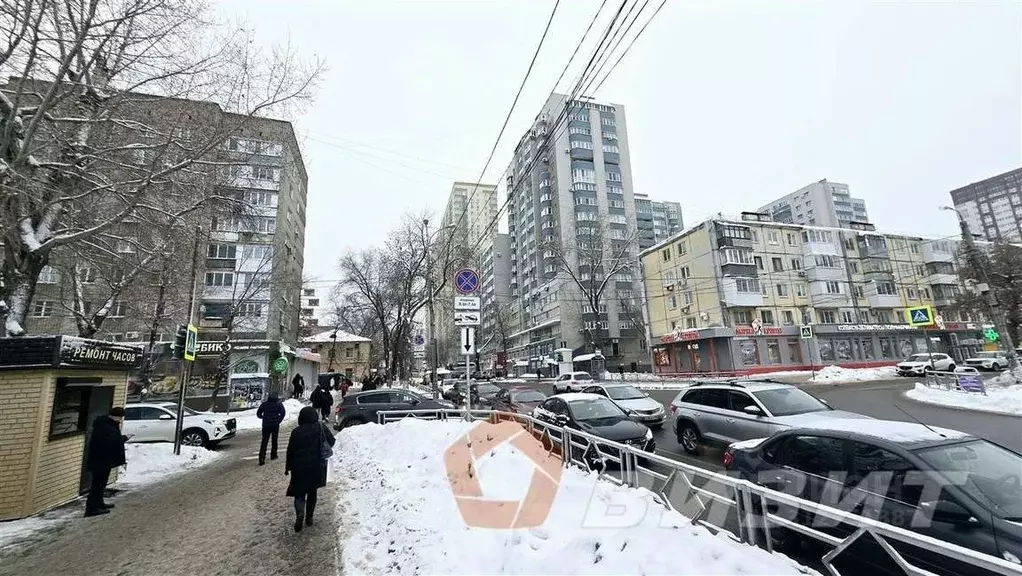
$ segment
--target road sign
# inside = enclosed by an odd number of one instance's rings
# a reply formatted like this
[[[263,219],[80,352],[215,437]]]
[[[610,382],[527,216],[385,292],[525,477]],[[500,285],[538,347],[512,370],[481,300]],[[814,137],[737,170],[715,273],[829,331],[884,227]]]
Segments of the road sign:
[[[480,310],[480,298],[475,296],[454,296],[454,310],[472,310],[476,311]]]
[[[802,339],[809,339],[813,338],[813,329],[811,325],[804,325],[800,327],[800,334]]]
[[[921,306],[923,307],[906,308],[905,313],[906,319],[908,324],[914,326],[927,326],[934,323],[934,316],[933,309],[928,306]]]
[[[191,324],[187,325],[187,338],[186,338],[184,354],[183,358],[187,361],[194,361],[196,356],[197,336],[197,327]]]
[[[454,322],[455,326],[478,326],[480,323],[480,316],[479,312],[459,311],[454,312]]]
[[[287,358],[283,356],[279,356],[272,364],[272,370],[276,373],[280,374],[284,373],[288,370],[289,362]]]
[[[464,327],[461,331],[461,352],[466,355],[471,355],[475,354],[475,329],[471,327]]]
[[[456,272],[454,279],[455,288],[458,293],[467,295],[477,292],[479,288],[479,279],[476,271],[470,268],[462,268]]]

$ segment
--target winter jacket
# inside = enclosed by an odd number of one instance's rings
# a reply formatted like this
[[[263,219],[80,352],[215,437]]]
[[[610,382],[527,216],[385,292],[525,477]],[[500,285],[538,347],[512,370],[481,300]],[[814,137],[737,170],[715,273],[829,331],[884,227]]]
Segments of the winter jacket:
[[[279,426],[286,416],[286,410],[282,402],[275,395],[271,395],[267,400],[261,403],[257,410],[256,417],[262,419],[262,428],[273,428]]]
[[[311,401],[312,407],[321,410],[329,410],[333,403],[333,398],[330,392],[325,387],[321,387],[314,391],[311,397]]]
[[[321,454],[321,446],[323,439],[332,447],[336,441],[328,427],[320,421],[319,416],[314,408],[307,407],[302,409],[299,416],[299,425],[290,433],[285,460],[285,472],[290,473],[291,478],[286,495],[292,496],[313,490],[326,485],[327,465]]]
[[[96,418],[93,425],[93,429],[89,441],[89,446],[86,464],[89,471],[96,471],[116,468],[126,464],[125,441],[117,422],[108,416],[104,415]]]

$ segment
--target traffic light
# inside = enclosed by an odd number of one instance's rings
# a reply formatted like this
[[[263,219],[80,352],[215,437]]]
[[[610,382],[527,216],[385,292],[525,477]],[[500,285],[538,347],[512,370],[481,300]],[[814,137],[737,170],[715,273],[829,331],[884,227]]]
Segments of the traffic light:
[[[187,325],[178,325],[173,346],[173,357],[179,359],[183,359],[185,350],[188,333],[188,329]]]

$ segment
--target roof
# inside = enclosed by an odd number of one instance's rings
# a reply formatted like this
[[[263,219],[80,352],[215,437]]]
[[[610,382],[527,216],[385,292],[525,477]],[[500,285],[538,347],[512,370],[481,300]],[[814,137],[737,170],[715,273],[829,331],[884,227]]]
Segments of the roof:
[[[950,440],[961,440],[974,438],[969,434],[955,430],[924,425],[919,423],[881,420],[849,419],[823,419],[809,426],[804,426],[799,429],[833,432],[847,432],[853,437],[857,436],[885,440],[898,444],[913,444],[939,442]]]
[[[355,335],[339,330],[336,331],[330,330],[301,339],[303,343],[322,343],[341,342],[370,343],[371,339]],[[336,333],[336,340],[330,337]]]
[[[573,362],[580,362],[589,361],[597,357],[597,355],[592,353],[590,354],[586,354],[578,356],[573,358]],[[603,354],[600,354],[599,357],[603,358]]]
[[[746,381],[728,381],[726,382],[712,382],[698,383],[694,386],[685,390],[698,388],[701,389],[711,388],[736,389],[741,389],[752,392],[770,390],[789,388],[795,387],[790,384],[768,382]]]
[[[560,394],[557,394],[553,397],[559,398],[569,403],[576,401],[590,400],[601,399],[605,399],[605,397],[601,395],[590,393],[564,393]]]

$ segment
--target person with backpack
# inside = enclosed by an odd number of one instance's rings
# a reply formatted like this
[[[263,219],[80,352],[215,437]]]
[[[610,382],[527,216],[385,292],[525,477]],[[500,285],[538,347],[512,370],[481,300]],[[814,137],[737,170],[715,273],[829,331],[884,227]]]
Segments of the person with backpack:
[[[272,438],[270,459],[275,460],[278,456],[278,444],[279,428],[286,415],[286,410],[276,392],[270,392],[268,399],[257,408],[256,416],[262,420],[262,436],[259,453],[259,466],[265,465],[267,445]]]
[[[326,485],[328,461],[332,454],[332,448],[336,442],[334,436],[325,424],[321,422],[315,409],[310,407],[305,407],[299,412],[298,426],[291,432],[286,450],[285,475],[291,475],[285,496],[293,497],[296,519],[294,526],[295,532],[300,532],[305,525],[312,526],[314,522],[314,514],[317,502],[317,489]]]

